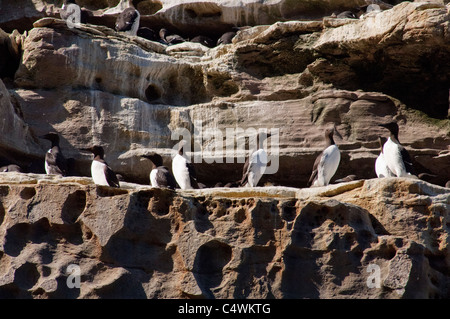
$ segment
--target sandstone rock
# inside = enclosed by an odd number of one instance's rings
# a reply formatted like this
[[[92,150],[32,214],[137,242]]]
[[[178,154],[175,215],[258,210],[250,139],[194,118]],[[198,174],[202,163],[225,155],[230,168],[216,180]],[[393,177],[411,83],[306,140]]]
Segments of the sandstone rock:
[[[141,298],[281,298],[285,297],[326,298],[409,298],[448,297],[447,214],[449,206],[448,189],[417,180],[375,179],[374,162],[379,153],[377,137],[388,133],[376,125],[394,119],[400,124],[399,139],[413,157],[415,167],[422,178],[442,186],[450,179],[448,102],[449,8],[437,3],[403,2],[383,12],[345,21],[323,17],[336,9],[364,4],[355,2],[297,2],[293,7],[289,1],[213,1],[138,1],[144,25],[167,26],[189,33],[218,34],[236,25],[241,27],[232,43],[211,48],[188,42],[172,46],[121,34],[111,29],[116,16],[104,14],[114,1],[80,1],[90,12],[88,23],[71,30],[58,16],[57,10],[43,1],[27,2],[21,14],[7,3],[0,25],[7,32],[0,37],[21,60],[13,81],[4,77],[0,83],[0,103],[3,122],[0,141],[0,163],[18,163],[34,174],[0,174],[0,296],[26,298],[108,298],[122,296]],[[277,133],[265,146],[279,170],[264,176],[258,189],[220,188],[176,192],[148,188],[150,164],[139,156],[157,150],[169,168],[176,144],[184,133],[192,142],[192,148],[186,151],[195,164],[200,181],[207,186],[236,181],[241,177],[246,150],[235,150],[236,144],[257,129],[275,129]],[[335,137],[343,160],[332,181],[354,174],[358,180],[315,189],[304,189],[315,158],[324,146],[323,129],[335,123],[343,138]],[[89,169],[91,158],[78,149],[96,143],[104,146],[108,163],[125,178],[118,190],[92,185]],[[36,137],[50,130],[60,132],[62,150],[71,161],[71,177],[43,176],[43,159],[49,144]],[[79,264],[83,283],[81,289],[71,289],[66,286],[67,268],[71,264]],[[232,129],[231,140],[227,140],[227,129]],[[379,269],[379,281],[373,278]]]
[[[1,139],[0,145],[0,149],[2,160],[2,165],[17,164],[23,167],[27,167],[31,164],[31,160],[41,155],[41,150],[34,135],[30,130],[28,125],[23,120],[20,108],[12,104],[9,91],[5,87],[4,83],[0,80],[0,112],[2,120],[1,129],[4,133]],[[25,156],[29,156],[29,160],[22,160]]]
[[[170,191],[132,184],[121,190],[95,185],[87,179],[62,178],[36,174],[0,173],[1,208],[0,214],[0,295],[4,298],[395,298],[448,298],[448,232],[446,219],[450,208],[450,193],[447,189],[411,179],[375,179],[309,189],[274,187],[247,189],[207,189],[195,191]],[[70,265],[78,266],[80,271],[80,288],[70,288],[67,284]]]
[[[24,52],[21,66],[15,75],[15,84],[20,87],[12,92],[26,121],[38,135],[52,128],[57,129],[64,137],[63,145],[69,157],[75,158],[74,174],[89,175],[87,159],[77,149],[91,143],[104,143],[108,159],[113,168],[132,182],[148,183],[148,166],[141,162],[138,156],[149,150],[162,152],[168,165],[175,141],[173,135],[179,127],[188,128],[192,133],[207,129],[224,134],[226,128],[280,128],[280,170],[276,175],[267,177],[263,182],[270,180],[286,186],[303,186],[308,179],[315,155],[321,150],[323,129],[327,124],[338,123],[346,139],[338,142],[344,152],[342,169],[338,171],[336,179],[355,173],[363,178],[374,177],[373,165],[377,152],[377,135],[384,134],[376,125],[391,118],[402,120],[401,142],[414,148],[409,150],[418,157],[420,172],[436,174],[448,171],[448,163],[436,155],[448,144],[448,128],[444,125],[441,129],[425,123],[417,116],[409,112],[399,101],[382,93],[350,91],[335,89],[321,82],[327,79],[323,72],[336,74],[344,79],[355,78],[354,70],[322,70],[326,60],[316,59],[317,52],[326,52],[336,32],[345,26],[322,32],[322,22],[285,22],[266,27],[257,27],[240,31],[234,44],[209,49],[193,42],[165,48],[155,42],[124,37],[105,27],[86,25],[79,30],[69,30],[63,21],[51,18],[36,21],[23,46]],[[242,164],[235,160],[232,164],[198,165],[200,179],[209,186],[221,181],[230,182],[240,178]],[[417,5],[395,7],[389,16],[418,11]],[[212,139],[203,139],[197,150],[208,150]],[[253,114],[264,116],[271,114],[270,118],[254,120]],[[449,177],[444,177],[438,183],[443,185]],[[420,127],[423,134],[412,134]],[[225,153],[222,158],[236,156]],[[281,101],[275,108],[273,101]],[[355,24],[364,26],[364,20]],[[363,37],[358,45],[366,41]]]

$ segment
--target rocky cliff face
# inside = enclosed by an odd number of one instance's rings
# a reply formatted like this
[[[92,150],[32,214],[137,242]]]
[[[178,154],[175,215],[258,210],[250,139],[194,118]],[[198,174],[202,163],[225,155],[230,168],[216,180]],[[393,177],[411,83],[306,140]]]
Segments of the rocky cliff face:
[[[15,128],[11,143],[2,141],[0,147],[6,155],[13,151],[18,164],[30,168],[30,172],[42,173],[42,157],[48,145],[35,137],[50,130],[57,130],[62,136],[62,147],[67,157],[73,158],[73,175],[89,176],[89,158],[77,150],[89,144],[98,143],[104,144],[109,164],[129,182],[148,183],[148,163],[140,160],[139,155],[152,150],[161,152],[169,166],[172,149],[178,140],[177,129],[186,127],[192,135],[194,156],[201,182],[208,186],[239,180],[243,163],[234,160],[238,154],[225,148],[207,163],[208,152],[221,147],[227,129],[277,129],[279,170],[262,181],[278,185],[305,187],[315,157],[323,146],[323,128],[335,123],[344,138],[337,140],[342,152],[343,162],[336,175],[336,179],[352,174],[364,179],[375,177],[373,165],[378,152],[377,135],[386,135],[386,131],[376,125],[394,118],[400,123],[400,140],[413,155],[418,172],[436,176],[431,181],[443,186],[450,178],[448,100],[449,13],[446,5],[403,2],[390,9],[361,19],[331,19],[277,22],[271,25],[260,25],[242,29],[231,44],[210,48],[190,42],[168,47],[140,37],[130,38],[103,26],[87,24],[72,30],[61,20],[48,18],[35,22],[33,28],[23,35],[15,33],[14,41],[18,44],[21,59],[13,83],[6,79],[7,88],[2,87],[2,106],[10,113],[7,122]],[[213,133],[200,135],[208,130]]]
[[[441,188],[450,178],[450,124],[449,115],[450,5],[437,1],[414,2],[390,1],[392,8],[357,19],[339,19],[328,17],[332,12],[362,6],[366,1],[134,1],[141,14],[141,26],[158,29],[163,26],[188,38],[201,34],[215,38],[234,27],[241,28],[232,43],[211,48],[191,42],[168,46],[139,37],[130,37],[113,31],[115,16],[104,13],[118,1],[82,1],[85,23],[78,28],[69,28],[59,17],[59,2],[25,1],[2,3],[0,22],[0,100],[1,124],[0,165],[17,164],[30,174],[3,175],[2,206],[0,220],[3,248],[0,252],[1,294],[22,297],[101,297],[116,296],[159,297],[447,297],[448,264],[446,215],[449,209],[448,189]],[[276,130],[276,137],[268,140],[267,148],[277,161],[278,170],[263,177],[261,184],[280,186],[250,190],[213,188],[194,192],[172,192],[136,186],[149,183],[149,163],[139,157],[148,151],[158,151],[168,167],[180,134],[188,132],[192,141],[191,154],[201,182],[209,187],[241,178],[243,153],[236,152],[234,145],[248,133],[259,129]],[[399,139],[412,155],[417,173],[428,182],[404,180],[375,180],[374,163],[379,151],[377,136],[388,135],[378,124],[394,119],[400,124]],[[341,163],[332,182],[353,173],[360,181],[319,190],[305,189],[315,157],[323,149],[323,129],[335,123],[343,138],[335,137],[341,152]],[[90,158],[78,149],[94,144],[103,144],[109,165],[125,178],[125,189],[117,190],[90,185],[89,175]],[[70,159],[70,179],[57,179],[42,176],[47,142],[37,137],[53,129],[60,134],[62,151]],[[83,285],[79,290],[65,289],[65,268],[70,264],[81,265]],[[380,267],[383,288],[369,289],[366,280],[370,263]],[[232,130],[232,140],[226,140],[226,130]],[[125,293],[116,288],[121,285],[128,287]]]
[[[311,189],[300,189],[284,187],[267,187],[255,189],[218,188],[193,191],[172,191],[131,184],[123,184],[121,190],[93,185],[89,178],[59,178],[33,174],[2,173],[0,177],[1,206],[0,215],[0,294],[2,298],[277,298],[449,298],[449,231],[450,189],[411,179],[373,179]],[[70,268],[79,266],[79,286],[71,288]]]

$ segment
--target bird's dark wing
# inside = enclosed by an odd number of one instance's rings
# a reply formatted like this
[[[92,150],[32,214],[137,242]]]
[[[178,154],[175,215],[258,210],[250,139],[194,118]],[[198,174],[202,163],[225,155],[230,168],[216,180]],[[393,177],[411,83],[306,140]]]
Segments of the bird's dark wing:
[[[65,176],[67,175],[67,161],[63,155],[57,147],[53,147],[50,152],[47,152],[45,157],[45,161],[51,166],[52,170],[51,174],[59,174]]]
[[[312,172],[307,184],[308,187],[312,185],[317,178],[318,172],[318,167],[320,163],[322,156],[322,152],[316,159],[314,163]]]
[[[136,10],[130,7],[121,12],[117,18],[116,23],[116,31],[127,31],[131,30],[131,28],[134,22],[138,17],[138,14]]]
[[[407,150],[402,146],[400,151],[402,159],[404,163],[406,171],[411,174],[415,174],[413,166],[412,160]]]
[[[243,167],[243,173],[242,178],[239,183],[240,186],[245,186],[245,185],[248,181],[248,174],[251,168],[250,161],[250,156],[247,156],[246,160]]]
[[[119,181],[116,174],[114,172],[103,159],[99,161],[105,164],[104,169],[105,176],[109,185],[110,186],[119,188],[120,186]]]
[[[166,36],[166,41],[170,44],[176,44],[185,42],[185,39],[178,35],[177,35],[173,34],[175,35],[170,35]]]
[[[176,181],[174,177],[170,171],[169,172],[168,168],[163,166],[164,167],[159,167],[157,171],[156,178],[158,185],[161,185],[171,189],[175,189],[177,185]]]
[[[188,169],[188,171],[190,178],[191,185],[194,189],[198,189],[200,188],[197,181],[197,177],[195,168],[193,164],[191,163],[186,162],[186,165]]]

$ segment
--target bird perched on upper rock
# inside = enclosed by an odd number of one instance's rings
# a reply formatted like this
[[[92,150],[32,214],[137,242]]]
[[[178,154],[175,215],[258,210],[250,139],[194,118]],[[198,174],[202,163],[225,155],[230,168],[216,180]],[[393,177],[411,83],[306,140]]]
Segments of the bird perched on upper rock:
[[[133,6],[132,0],[128,0],[128,7],[121,12],[119,14],[116,20],[115,29],[119,32],[124,32],[129,35],[136,36],[139,28],[140,20],[140,14],[138,10]]]
[[[147,27],[140,27],[137,32],[137,36],[144,38],[148,40],[155,41],[159,41],[159,37],[155,31],[154,30]]]
[[[334,12],[331,16],[332,18],[345,19],[357,19],[357,16],[351,11],[345,11],[340,13]]]
[[[236,36],[236,32],[231,31],[223,34],[217,41],[217,45],[224,44],[228,44],[232,43],[232,39]]]
[[[375,171],[378,178],[389,177],[393,177],[394,175],[391,171],[387,165],[385,157],[383,151],[383,147],[387,139],[380,136],[379,137],[380,153],[375,162]]]
[[[163,166],[163,159],[158,153],[152,153],[147,155],[142,155],[141,157],[148,159],[152,162],[152,169],[150,173],[150,182],[153,187],[159,187],[159,188],[163,187],[173,189],[175,189],[177,185],[174,177],[167,167]]]
[[[177,182],[181,189],[198,189],[200,188],[197,181],[196,170],[192,163],[188,161],[188,160],[184,155],[184,147],[187,141],[183,140],[179,143],[179,148],[178,152],[175,156],[172,161],[172,171],[175,178]]]
[[[397,177],[403,177],[407,176],[412,177],[414,171],[412,161],[410,156],[408,152],[400,143],[398,138],[399,128],[398,124],[395,122],[391,122],[384,124],[378,125],[389,130],[390,135],[386,142],[384,143],[383,148],[383,152],[386,163],[390,171]]]
[[[0,172],[23,172],[22,168],[19,166],[15,164],[11,164],[7,165],[0,167]]]
[[[179,35],[170,33],[167,29],[163,28],[159,30],[159,35],[162,43],[168,45],[172,45],[180,43],[187,41]]]
[[[55,132],[51,132],[39,137],[51,141],[51,148],[47,152],[45,156],[45,170],[47,174],[53,174],[57,175],[66,176],[68,170],[67,161],[61,151],[59,144],[60,140],[59,135]]]
[[[340,162],[340,152],[338,147],[335,143],[333,137],[335,130],[340,137],[340,135],[335,126],[332,128],[327,128],[325,131],[325,135],[326,147],[316,159],[314,163],[312,173],[308,182],[308,186],[324,186],[328,185],[331,179],[336,172]]]
[[[207,47],[212,48],[216,45],[215,44],[214,41],[210,38],[206,36],[200,36],[202,35],[198,36],[197,36],[191,39],[190,42],[199,43]]]
[[[96,145],[89,148],[85,148],[80,150],[92,152],[94,154],[94,158],[91,165],[91,175],[93,180],[95,184],[100,185],[115,187],[119,188],[120,186],[119,181],[116,175],[112,169],[108,165],[104,159],[104,149],[100,146]]]
[[[261,178],[264,174],[267,167],[268,160],[268,156],[266,151],[264,150],[263,145],[264,141],[272,135],[269,133],[265,134],[264,132],[257,133],[257,138],[256,143],[258,143],[256,148],[251,150],[250,154],[247,158],[243,168],[243,175],[241,180],[239,184],[244,187],[256,187]]]
[[[67,25],[71,28],[79,25],[81,21],[81,10],[80,6],[76,4],[75,0],[64,0],[63,5],[60,11],[60,15],[63,20],[66,21]]]

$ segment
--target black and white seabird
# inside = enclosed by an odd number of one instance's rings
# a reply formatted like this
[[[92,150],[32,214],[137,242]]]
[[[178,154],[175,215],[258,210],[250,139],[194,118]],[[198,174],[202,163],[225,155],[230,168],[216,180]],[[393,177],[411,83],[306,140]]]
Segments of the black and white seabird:
[[[336,172],[340,162],[340,152],[338,147],[335,143],[333,137],[334,132],[335,130],[339,136],[339,133],[334,126],[334,128],[329,128],[325,130],[326,147],[316,159],[313,166],[313,170],[307,185],[312,187],[319,186],[324,186],[328,185],[331,179]]]
[[[11,164],[7,165],[0,167],[0,172],[23,172],[22,168],[18,165],[14,164]]]
[[[389,169],[393,174],[393,176],[399,177],[403,177],[407,176],[411,177],[414,173],[412,161],[410,156],[406,149],[401,145],[398,138],[399,128],[397,122],[390,122],[385,124],[380,124],[379,126],[386,128],[390,131],[390,136],[384,144],[383,148],[383,152],[386,163]]]
[[[256,187],[261,178],[264,174],[267,167],[268,160],[268,156],[266,151],[264,150],[263,145],[264,141],[272,135],[270,133],[266,134],[261,131],[257,136],[257,143],[258,149],[253,149],[250,154],[252,154],[247,158],[243,168],[243,174],[242,178],[240,182],[240,186],[245,187]]]
[[[140,27],[137,32],[137,36],[144,38],[148,40],[155,41],[155,42],[159,41],[159,37],[155,31],[154,30],[147,27]]]
[[[186,40],[179,35],[170,33],[167,29],[163,28],[159,30],[159,35],[162,43],[168,45],[172,45],[185,42]]]
[[[331,16],[332,18],[345,19],[357,19],[357,16],[351,11],[344,11],[340,13],[334,12]]]
[[[197,36],[191,39],[190,42],[199,43],[207,47],[212,48],[216,45],[215,44],[214,41],[210,38],[209,37],[200,35],[201,36]]]
[[[65,176],[67,175],[68,168],[66,159],[62,153],[59,144],[60,139],[58,134],[54,132],[51,132],[39,137],[51,141],[51,148],[47,152],[45,156],[45,170],[47,174],[51,174]]]
[[[232,31],[231,31],[223,34],[217,41],[217,45],[224,44],[228,44],[232,43],[232,39],[236,36],[236,32]]]
[[[375,162],[375,171],[378,178],[389,177],[393,177],[395,176],[392,172],[387,165],[383,151],[383,147],[386,141],[386,138],[379,136],[380,153]]]
[[[153,187],[166,188],[175,189],[177,186],[176,181],[174,177],[167,167],[163,166],[163,159],[158,153],[152,153],[147,155],[142,155],[141,157],[149,159],[152,163],[152,169],[150,173],[150,182]]]
[[[132,36],[136,36],[139,28],[140,18],[140,14],[138,10],[133,6],[132,0],[128,0],[128,7],[121,12],[119,14],[116,20],[115,29],[119,32],[123,32],[127,34]]]
[[[88,151],[94,154],[94,158],[91,165],[91,175],[93,180],[95,184],[100,185],[115,187],[119,188],[120,186],[119,181],[116,175],[112,169],[108,165],[104,159],[104,150],[102,146],[95,145],[95,146],[88,148],[81,149],[84,151]]]
[[[76,26],[80,24],[81,20],[81,10],[80,6],[76,4],[75,0],[64,0],[63,5],[60,11],[60,17],[70,26]]]
[[[177,182],[181,189],[198,189],[200,188],[197,181],[196,171],[192,163],[191,164],[184,155],[184,146],[187,142],[184,140],[182,140],[179,145],[179,149],[178,152],[175,156],[172,161],[172,171],[175,178]]]

